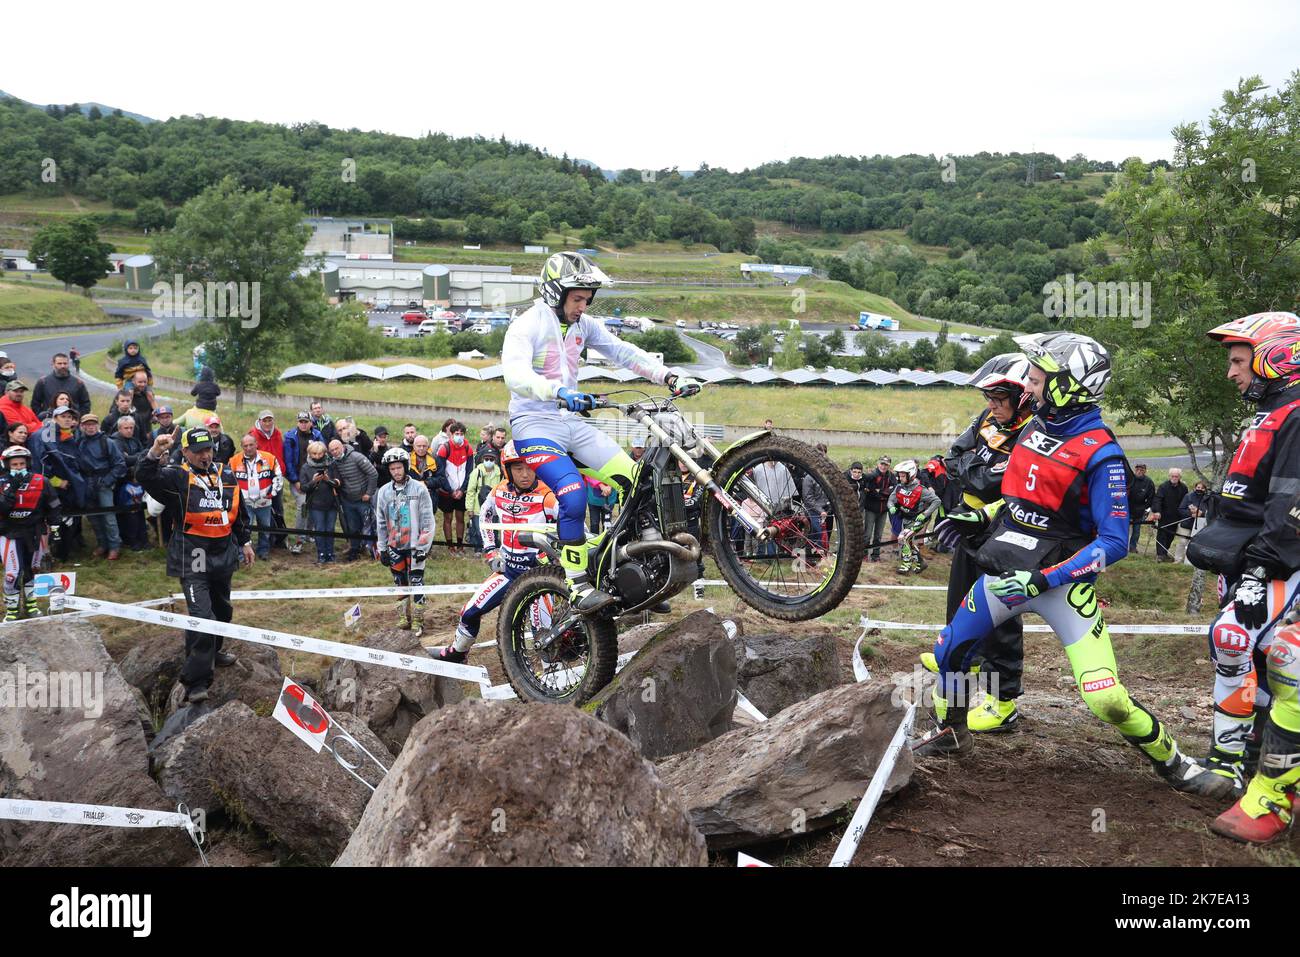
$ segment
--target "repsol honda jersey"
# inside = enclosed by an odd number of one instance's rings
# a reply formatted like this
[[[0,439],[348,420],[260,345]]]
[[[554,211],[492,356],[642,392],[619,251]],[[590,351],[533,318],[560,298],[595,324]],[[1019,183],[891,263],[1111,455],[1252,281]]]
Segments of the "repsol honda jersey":
[[[1207,535],[1205,545],[1212,548],[1217,542],[1226,551],[1240,551],[1243,566],[1262,565],[1273,578],[1286,578],[1300,566],[1300,537],[1287,524],[1287,513],[1300,491],[1300,393],[1294,386],[1262,401],[1250,425],[1244,432],[1232,459],[1210,523],[1195,538]],[[1204,568],[1194,555],[1190,559]]]
[[[991,410],[985,410],[976,416],[968,428],[954,443],[944,461],[949,476],[960,484],[965,503],[972,508],[978,508],[1000,499],[1002,481],[1010,454],[1024,428],[1033,417],[1029,412],[1020,413],[1007,425],[1000,425]]]
[[[559,523],[559,505],[555,495],[541,480],[528,492],[518,491],[508,479],[497,484],[488,495],[479,513],[481,534],[484,552],[495,550],[504,558],[506,569],[513,572],[522,571],[537,565],[537,548],[521,543],[517,532],[484,527],[493,524],[516,525],[538,525]]]
[[[1024,428],[1008,460],[1002,484],[1003,502],[995,525],[976,558],[983,567],[1000,572],[1025,569],[1042,569],[1052,586],[1094,576],[1101,566],[1121,560],[1128,551],[1127,467],[1121,450],[1095,408],[1049,430],[1039,419]]]

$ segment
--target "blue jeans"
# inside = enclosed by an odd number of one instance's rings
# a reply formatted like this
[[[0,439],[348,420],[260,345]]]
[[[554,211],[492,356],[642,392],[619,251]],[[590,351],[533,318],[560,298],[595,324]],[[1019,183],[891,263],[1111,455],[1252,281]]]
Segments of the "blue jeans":
[[[346,531],[352,534],[365,534],[371,532],[371,505],[367,502],[341,499],[343,525]],[[364,542],[356,540],[349,540],[348,556],[358,556],[364,552],[366,547]]]
[[[260,526],[273,527],[273,508],[270,504],[260,507],[247,507],[253,524]],[[267,559],[271,551],[272,541],[271,532],[257,532],[256,555],[259,559]]]
[[[107,515],[93,515],[88,518],[95,532],[99,547],[112,551],[120,550],[122,543],[116,516],[109,514]],[[115,499],[114,490],[111,486],[107,488],[100,487],[94,492],[97,508],[115,508]]]
[[[1136,553],[1138,547],[1140,534],[1142,529],[1140,522],[1131,523],[1131,528],[1129,544],[1129,553]]]
[[[309,510],[310,516],[310,527],[313,531],[334,532],[337,509],[320,509],[312,508]],[[334,560],[334,540],[333,536],[319,535],[315,537],[317,556],[318,560]]]

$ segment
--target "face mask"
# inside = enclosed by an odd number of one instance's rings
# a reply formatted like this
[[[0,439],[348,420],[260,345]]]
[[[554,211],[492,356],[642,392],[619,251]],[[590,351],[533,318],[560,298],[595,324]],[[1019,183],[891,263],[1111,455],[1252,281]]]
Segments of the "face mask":
[[[28,473],[26,469],[10,469],[11,475],[16,479],[21,481],[21,480],[25,479]]]
[[[453,444],[457,446],[463,445],[465,440],[463,435],[457,435],[453,436]]]

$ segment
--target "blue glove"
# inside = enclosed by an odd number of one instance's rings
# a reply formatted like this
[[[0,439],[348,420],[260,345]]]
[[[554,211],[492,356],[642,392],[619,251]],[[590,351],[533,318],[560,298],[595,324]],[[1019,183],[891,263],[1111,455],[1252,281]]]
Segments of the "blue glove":
[[[989,590],[1007,606],[1013,608],[1035,598],[1048,588],[1046,579],[1041,571],[1013,571],[989,582]]]
[[[593,394],[579,392],[573,389],[562,387],[557,391],[557,399],[563,401],[568,411],[579,412],[591,410],[595,405],[596,398]]]

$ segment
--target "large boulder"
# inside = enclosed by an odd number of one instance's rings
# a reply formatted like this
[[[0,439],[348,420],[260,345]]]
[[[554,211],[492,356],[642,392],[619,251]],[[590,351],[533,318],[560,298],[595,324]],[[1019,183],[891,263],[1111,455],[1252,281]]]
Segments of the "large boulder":
[[[272,717],[260,717],[241,701],[233,701],[203,716],[157,750],[154,762],[164,789],[175,799],[211,811],[219,809],[241,824],[257,826],[298,861],[309,864],[330,863],[344,847],[372,792],[343,769],[326,749],[318,754]],[[346,713],[333,713],[332,718],[386,766],[391,766],[392,756],[361,719]],[[377,784],[380,771],[365,758],[357,773]],[[357,754],[344,745],[342,756],[356,764]]]
[[[213,681],[209,688],[208,708],[214,710],[231,701],[240,700],[259,714],[270,715],[284,682],[277,651],[274,647],[246,641],[226,639],[222,650],[234,653],[238,659],[232,666],[215,668]],[[170,718],[183,704],[184,688],[178,681],[172,688],[167,703],[165,715]]]
[[[613,681],[584,706],[585,710],[627,736],[645,757],[655,759],[697,747],[730,730],[736,699],[736,654],[720,618],[702,609],[662,629],[640,649]]]
[[[855,805],[861,798],[904,714],[891,703],[894,686],[881,680],[840,686],[788,707],[765,722],[731,732],[695,750],[658,761],[660,778],[680,795],[697,827],[714,847],[733,847],[785,837],[830,825],[843,807]],[[910,781],[912,762],[910,749],[903,747],[889,777],[882,800],[896,793]]]
[[[621,735],[577,709],[560,706],[470,700],[431,714],[416,725],[400,757],[373,797],[338,864],[351,866],[540,865],[706,865],[705,845],[676,796],[661,784],[653,768]]]
[[[766,634],[737,636],[733,641],[737,657],[737,680],[742,693],[768,718],[791,705],[836,686],[844,678],[837,654],[837,641],[832,633],[822,632],[807,634]]]
[[[346,659],[339,659],[328,668],[319,685],[322,704],[332,712],[349,711],[364,721],[392,753],[399,753],[412,728],[419,720],[437,709],[462,700],[464,683],[454,679],[364,664]],[[378,632],[367,637],[364,643],[371,647],[423,659],[428,654],[411,632],[395,628]]]
[[[161,714],[165,707],[169,694],[177,682],[185,659],[183,634],[169,629],[164,632],[155,632],[142,635],[119,661],[118,666],[125,680],[142,693],[149,708],[153,711]]]
[[[0,634],[0,795],[10,798],[174,811],[176,803],[169,801],[148,774],[148,761],[137,697],[107,653],[98,631],[84,619],[5,628]],[[0,863],[10,866],[178,865],[198,856],[186,832],[172,828],[142,829],[0,820]]]

